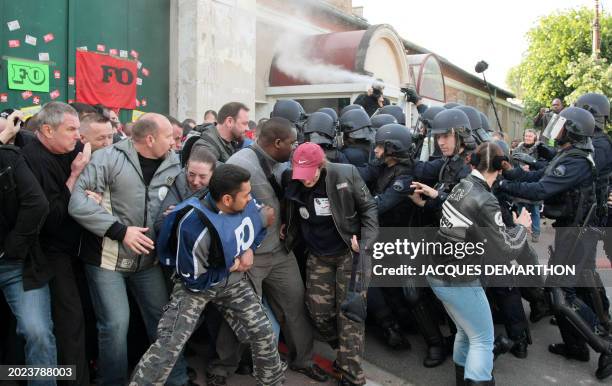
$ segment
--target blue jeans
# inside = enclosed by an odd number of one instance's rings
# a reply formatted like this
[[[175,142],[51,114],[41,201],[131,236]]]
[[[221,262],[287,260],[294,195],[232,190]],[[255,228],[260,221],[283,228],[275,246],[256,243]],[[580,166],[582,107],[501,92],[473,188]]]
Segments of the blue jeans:
[[[99,350],[99,385],[111,385],[128,384],[128,357],[127,338],[130,315],[127,290],[128,286],[140,309],[150,341],[156,341],[157,326],[163,312],[163,308],[168,302],[168,295],[161,268],[156,266],[137,272],[129,273],[113,271],[88,264],[85,268],[97,321]],[[182,385],[188,381],[185,359],[181,355],[168,379],[167,385]]]
[[[526,204],[520,203],[516,205],[519,215],[523,208],[526,208],[530,212],[531,216],[532,224],[532,231],[533,235],[540,235],[540,214],[541,204]]]
[[[454,342],[453,359],[456,364],[465,367],[465,379],[476,381],[492,380],[493,358],[494,328],[489,304],[485,292],[478,281],[466,283],[450,283],[435,278],[427,277],[433,291],[441,302],[456,325],[457,331]]]
[[[25,365],[55,366],[57,362],[56,342],[53,333],[53,324],[51,316],[51,305],[49,289],[47,285],[40,288],[24,291],[22,277],[22,264],[16,263],[0,262],[0,288],[3,292],[7,302],[16,318],[17,324],[17,334],[25,339]],[[29,381],[28,385],[56,385],[55,380],[46,380],[44,381]]]

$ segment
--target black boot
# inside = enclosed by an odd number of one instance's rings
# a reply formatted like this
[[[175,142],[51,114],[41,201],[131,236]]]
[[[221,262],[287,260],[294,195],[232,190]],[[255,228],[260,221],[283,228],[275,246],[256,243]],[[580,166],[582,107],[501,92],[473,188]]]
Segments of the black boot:
[[[522,296],[529,302],[531,311],[529,318],[532,323],[536,323],[544,317],[552,314],[549,298],[544,289],[535,287],[529,287],[525,288],[522,288],[521,291]]]
[[[465,386],[466,382],[464,378],[465,371],[465,367],[455,364],[456,384],[456,386]]]
[[[605,379],[611,375],[612,375],[612,354],[605,354],[601,353],[598,363],[598,367],[596,371],[596,377],[601,380]]]
[[[405,338],[401,332],[399,325],[396,323],[390,323],[387,325],[382,327],[385,340],[386,344],[393,349],[410,349],[410,342]]]
[[[495,386],[495,380],[493,377],[491,380],[485,381],[475,381],[468,379],[466,379],[466,381],[465,385],[468,386],[473,386],[471,385],[478,386]]]
[[[495,339],[493,348],[494,360],[500,355],[509,352],[514,345],[513,341],[507,337],[503,335],[498,335]]]
[[[563,343],[558,343],[549,345],[548,350],[554,354],[563,356],[568,359],[573,359],[584,362],[588,362],[590,359],[590,354],[589,350],[586,346],[584,347],[570,346]]]
[[[444,362],[448,354],[444,338],[436,320],[432,317],[431,312],[424,304],[420,303],[412,308],[412,310],[417,327],[421,335],[423,336],[428,347],[427,351],[427,355],[423,362],[423,365],[428,368],[436,367]]]
[[[528,337],[526,331],[516,336],[510,338],[514,341],[514,344],[510,351],[515,357],[521,359],[525,359],[528,354],[527,350],[528,342]]]

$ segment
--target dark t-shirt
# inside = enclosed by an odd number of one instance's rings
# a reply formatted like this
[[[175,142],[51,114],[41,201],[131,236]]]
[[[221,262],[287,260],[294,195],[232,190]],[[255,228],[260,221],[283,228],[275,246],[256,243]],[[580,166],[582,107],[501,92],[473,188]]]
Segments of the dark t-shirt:
[[[143,176],[146,187],[149,185],[155,173],[163,161],[163,158],[158,159],[154,159],[146,158],[138,154],[139,161]]]
[[[52,154],[36,137],[22,149],[23,154],[31,168],[34,175],[38,181],[49,203],[49,212],[40,234],[41,245],[46,254],[61,253],[77,256],[82,228],[68,213],[68,206],[71,194],[66,184],[71,172],[71,166],[72,162],[83,148],[83,144],[78,141],[74,150],[66,154]]]
[[[325,171],[323,168],[319,180],[315,186],[309,189],[300,184],[298,209],[302,234],[306,244],[311,253],[317,256],[337,256],[346,252],[348,247],[338,232],[332,218],[330,202],[326,192],[325,179]]]

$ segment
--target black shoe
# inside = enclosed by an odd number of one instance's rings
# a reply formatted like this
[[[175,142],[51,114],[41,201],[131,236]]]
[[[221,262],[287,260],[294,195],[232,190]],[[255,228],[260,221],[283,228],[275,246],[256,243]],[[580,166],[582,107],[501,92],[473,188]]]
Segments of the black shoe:
[[[318,382],[326,382],[329,378],[325,371],[316,364],[313,364],[308,367],[303,368],[299,368],[291,366],[290,367],[291,370],[298,372]]]
[[[596,377],[601,380],[605,379],[611,375],[612,375],[612,355],[606,354],[601,354],[598,363],[598,367],[596,371]]]
[[[527,335],[524,331],[523,333],[516,337],[512,337],[514,344],[510,351],[515,357],[521,359],[525,359],[528,355],[527,349],[528,343],[528,339]]]
[[[210,373],[206,372],[206,385],[209,386],[225,386],[226,384],[226,377],[223,376]]]
[[[427,355],[423,362],[424,367],[429,368],[437,367],[442,364],[445,360],[447,356],[448,352],[445,346],[441,345],[439,346],[428,346],[427,351]]]
[[[548,350],[554,354],[563,356],[568,359],[573,359],[584,362],[588,362],[590,359],[590,353],[588,348],[584,347],[585,348],[567,346],[566,344],[562,343],[558,343],[549,345]]]
[[[410,343],[402,334],[398,325],[393,325],[383,329],[383,332],[385,339],[386,344],[393,349],[410,349]]]
[[[466,367],[455,364],[456,384],[456,386],[465,386],[466,382],[464,378],[465,374],[465,368]]]
[[[500,355],[509,352],[514,345],[514,342],[507,337],[503,335],[498,335],[495,339],[493,348],[494,360]]]
[[[552,312],[548,303],[544,301],[538,301],[536,302],[530,303],[531,312],[529,318],[532,323],[536,323],[546,316],[552,315]]]

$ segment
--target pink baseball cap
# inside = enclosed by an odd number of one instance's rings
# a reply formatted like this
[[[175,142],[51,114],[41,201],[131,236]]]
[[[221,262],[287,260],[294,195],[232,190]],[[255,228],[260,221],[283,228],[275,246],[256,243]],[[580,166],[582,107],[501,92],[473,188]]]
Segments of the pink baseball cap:
[[[303,180],[308,181],[314,179],[316,171],[323,162],[325,158],[324,150],[317,144],[309,142],[307,142],[298,146],[293,155],[292,162],[292,179]]]

